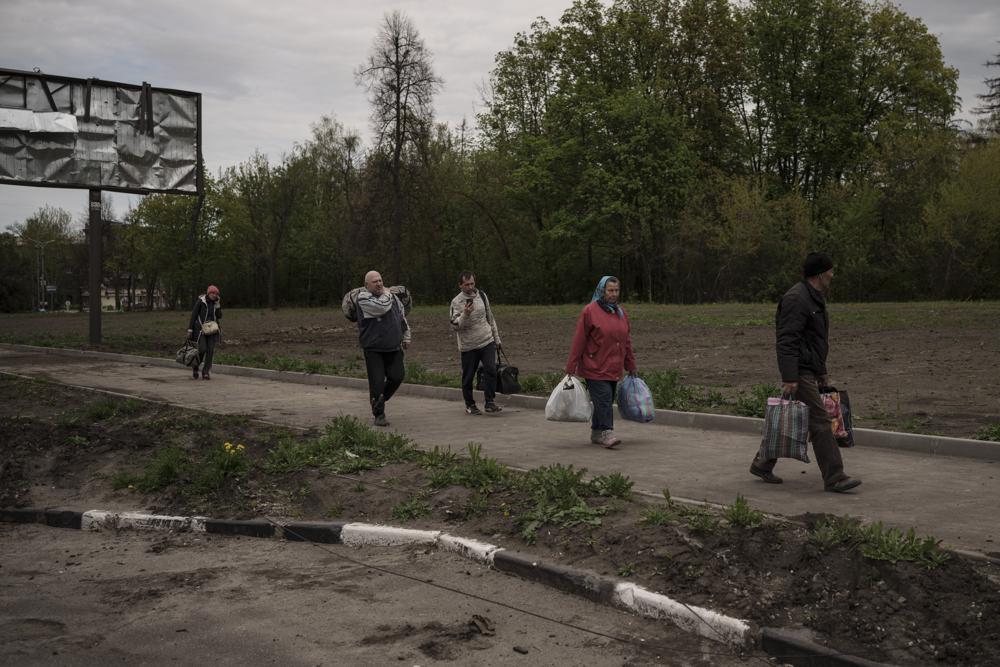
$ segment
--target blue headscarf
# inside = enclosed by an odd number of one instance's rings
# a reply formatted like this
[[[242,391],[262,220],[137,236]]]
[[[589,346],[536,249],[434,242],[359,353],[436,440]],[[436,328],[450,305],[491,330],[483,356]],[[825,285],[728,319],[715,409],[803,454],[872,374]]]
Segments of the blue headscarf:
[[[616,304],[608,303],[604,298],[606,285],[608,281],[621,283],[615,276],[604,275],[600,280],[592,297],[592,302],[597,302],[601,308],[610,313],[617,313],[620,319],[624,317],[622,309]]]

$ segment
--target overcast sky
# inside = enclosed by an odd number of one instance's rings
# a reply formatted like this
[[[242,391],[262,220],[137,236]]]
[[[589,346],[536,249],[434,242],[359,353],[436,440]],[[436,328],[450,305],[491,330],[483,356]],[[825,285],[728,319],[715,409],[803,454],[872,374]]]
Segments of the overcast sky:
[[[209,172],[241,162],[257,149],[276,160],[294,144],[309,137],[311,124],[327,113],[364,137],[370,136],[366,92],[355,84],[354,71],[366,57],[384,13],[400,8],[412,19],[432,53],[435,71],[445,82],[435,101],[436,119],[455,125],[466,117],[471,123],[482,102],[480,91],[491,70],[496,53],[511,46],[515,33],[527,30],[535,17],[544,16],[554,24],[572,0],[433,0],[405,1],[285,0],[278,2],[211,0],[158,3],[129,0],[0,0],[0,67],[85,78],[92,78],[201,92],[203,96],[204,154]],[[1000,3],[995,0],[903,0],[898,3],[909,15],[919,17],[940,40],[946,62],[960,71],[959,92],[963,103],[962,118],[970,119],[985,77],[1000,74],[982,66],[1000,50]],[[46,204],[63,207],[79,217],[86,208],[87,191],[0,185],[0,229],[21,221]],[[114,206],[119,217],[136,197],[114,194]]]

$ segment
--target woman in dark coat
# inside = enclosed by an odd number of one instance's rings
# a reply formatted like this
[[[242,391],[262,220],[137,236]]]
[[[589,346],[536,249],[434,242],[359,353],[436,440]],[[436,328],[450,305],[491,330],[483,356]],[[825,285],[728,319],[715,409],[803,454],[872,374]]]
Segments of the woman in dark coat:
[[[199,363],[193,367],[193,379],[199,379],[199,364],[201,367],[201,375],[204,380],[211,380],[210,372],[212,367],[215,346],[221,337],[221,329],[217,326],[223,315],[221,308],[219,288],[211,284],[204,293],[195,302],[187,332],[188,338],[197,343],[199,351]],[[210,329],[214,328],[214,333],[205,333],[206,328]],[[206,323],[212,323],[205,327]]]

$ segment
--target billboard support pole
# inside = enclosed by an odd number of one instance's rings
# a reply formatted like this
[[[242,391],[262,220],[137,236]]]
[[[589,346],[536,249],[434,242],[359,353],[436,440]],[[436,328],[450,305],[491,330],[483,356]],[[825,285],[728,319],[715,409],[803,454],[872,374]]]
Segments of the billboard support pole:
[[[89,189],[89,287],[90,297],[89,320],[89,341],[91,345],[99,345],[101,341],[102,289],[102,200],[100,189]]]

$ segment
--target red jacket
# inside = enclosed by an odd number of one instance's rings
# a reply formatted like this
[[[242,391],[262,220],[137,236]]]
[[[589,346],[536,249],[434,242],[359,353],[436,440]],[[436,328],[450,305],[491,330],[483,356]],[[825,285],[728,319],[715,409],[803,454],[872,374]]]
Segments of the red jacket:
[[[567,374],[580,376],[586,379],[619,381],[622,377],[622,369],[632,373],[636,368],[636,361],[632,349],[629,320],[622,309],[622,318],[616,313],[610,313],[599,306],[597,302],[591,302],[582,311],[578,319],[565,370]]]

